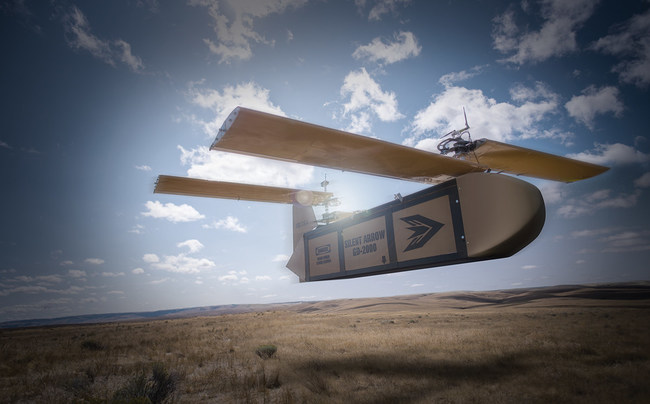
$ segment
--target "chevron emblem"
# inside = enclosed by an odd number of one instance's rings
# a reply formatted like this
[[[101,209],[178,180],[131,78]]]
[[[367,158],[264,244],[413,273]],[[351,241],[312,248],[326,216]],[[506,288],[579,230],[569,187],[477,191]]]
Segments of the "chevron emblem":
[[[411,240],[409,244],[404,251],[405,252],[421,248],[445,225],[420,215],[414,215],[406,217],[400,219],[409,225],[408,229],[414,233],[407,239]]]

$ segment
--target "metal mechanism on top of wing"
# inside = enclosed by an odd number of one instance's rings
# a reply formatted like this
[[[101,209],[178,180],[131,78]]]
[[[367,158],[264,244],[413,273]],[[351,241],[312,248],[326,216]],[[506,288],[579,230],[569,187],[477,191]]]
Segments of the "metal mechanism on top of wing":
[[[244,108],[238,107],[227,117],[210,150],[219,150],[392,178],[438,184],[412,195],[402,196],[397,194],[394,201],[354,214],[329,213],[329,206],[336,200],[327,190],[328,180],[322,181],[323,192],[165,176],[159,176],[154,192],[293,204],[293,254],[286,265],[302,282],[356,277],[507,257],[516,253],[537,237],[545,222],[545,207],[540,191],[529,183],[508,175],[490,173],[490,171],[568,182],[589,178],[606,171],[605,167],[486,139],[472,141],[465,115],[465,128],[448,133],[438,146],[439,154],[429,152]],[[312,206],[326,205],[326,216],[322,223],[317,221]]]

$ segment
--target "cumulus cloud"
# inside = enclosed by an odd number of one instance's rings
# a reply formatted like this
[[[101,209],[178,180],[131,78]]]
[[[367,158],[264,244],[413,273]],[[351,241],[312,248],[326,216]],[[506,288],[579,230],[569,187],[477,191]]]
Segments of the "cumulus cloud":
[[[144,65],[140,57],[133,55],[130,44],[123,40],[108,40],[102,39],[93,34],[89,23],[83,12],[74,5],[64,17],[64,23],[68,45],[74,49],[87,51],[97,58],[112,66],[122,63],[129,67],[133,71],[138,72],[144,70]]]
[[[149,264],[153,269],[162,270],[169,272],[187,274],[191,274],[209,270],[217,266],[212,260],[205,258],[198,258],[187,255],[200,251],[203,247],[203,244],[193,238],[177,244],[178,249],[188,247],[189,253],[181,253],[177,255],[165,255],[161,257],[153,253],[144,254],[143,261]]]
[[[278,186],[295,187],[311,181],[314,169],[310,166],[230,153],[211,151],[205,146],[187,150],[181,146],[177,146],[181,152],[181,163],[189,166],[187,176],[203,179],[262,184]],[[287,116],[280,107],[271,102],[269,91],[252,82],[248,82],[234,86],[226,86],[221,91],[208,88],[203,88],[196,84],[191,85],[189,92],[190,102],[209,111],[211,117],[205,120],[194,117],[195,122],[202,126],[205,133],[211,137],[215,137],[223,123],[235,107],[241,106],[281,116]]]
[[[567,155],[567,157],[592,163],[602,165],[621,165],[639,163],[647,163],[650,159],[650,154],[643,153],[633,147],[618,143],[613,144],[596,144],[593,150]]]
[[[352,56],[357,59],[367,59],[372,62],[377,62],[383,64],[390,64],[413,57],[419,56],[421,48],[415,36],[412,32],[400,32],[394,35],[394,41],[386,43],[379,37],[373,39],[369,44],[358,47],[354,52]]]
[[[67,275],[73,278],[85,278],[87,275],[85,271],[81,270],[69,270]]]
[[[225,86],[221,91],[214,89],[202,87],[202,83],[192,83],[188,91],[188,96],[192,104],[203,108],[209,110],[211,116],[209,120],[205,120],[194,118],[196,122],[202,126],[205,133],[211,137],[216,137],[223,123],[235,107],[240,106],[257,110],[281,116],[287,116],[282,109],[270,100],[270,91],[253,82],[247,82],[238,84],[234,86]]]
[[[649,188],[650,186],[650,172],[646,172],[639,178],[634,181],[634,185],[639,188]]]
[[[164,256],[156,262],[151,262],[151,267],[155,269],[176,273],[190,274],[197,273],[208,270],[217,266],[214,262],[206,258],[197,258],[188,256],[182,253],[177,255],[170,255]]]
[[[159,257],[155,254],[151,253],[147,253],[149,254],[144,254],[143,259],[144,262],[151,263],[156,263],[160,261]]]
[[[582,95],[572,97],[565,105],[565,107],[571,117],[584,124],[590,129],[594,129],[594,120],[597,114],[613,113],[616,117],[620,117],[623,113],[624,107],[622,102],[619,98],[619,91],[616,87],[608,86],[598,88],[591,86],[582,91]]]
[[[204,42],[212,52],[220,57],[219,63],[229,63],[236,60],[249,60],[253,55],[252,44],[258,43],[273,46],[275,41],[268,40],[254,29],[255,20],[262,18],[275,13],[280,14],[291,8],[297,8],[305,4],[308,0],[276,0],[254,1],[228,0],[223,1],[213,0],[190,0],[189,4],[194,6],[205,7],[213,21],[217,42],[205,37]]]
[[[603,209],[616,208],[630,208],[636,206],[641,192],[638,190],[631,194],[621,193],[615,195],[611,189],[602,189],[578,198],[572,198],[566,201],[557,211],[559,215],[565,218],[574,218],[587,215],[591,215]]]
[[[601,38],[592,44],[591,48],[604,53],[619,56],[622,60],[611,69],[618,74],[622,82],[630,83],[645,88],[650,84],[650,9],[644,13],[633,16],[630,20],[619,26],[613,27],[610,31],[615,30],[616,32]]]
[[[468,70],[464,70],[457,72],[452,72],[444,75],[439,79],[439,83],[448,88],[459,82],[467,80],[480,74],[488,65],[477,65]]]
[[[187,150],[178,145],[181,155],[182,164],[188,166],[187,175],[191,177],[210,180],[261,184],[274,186],[294,188],[310,182],[313,176],[314,168],[310,166],[242,155],[231,153],[211,151],[205,146],[200,146],[196,148]]]
[[[368,14],[368,20],[373,21],[380,21],[385,14],[394,14],[397,12],[397,8],[402,5],[408,5],[412,0],[355,0],[355,3],[362,14],[367,7],[370,7]]]
[[[248,272],[244,270],[238,271],[231,270],[226,275],[222,275],[217,278],[223,285],[227,285],[248,284],[251,280],[246,276]]]
[[[498,101],[485,95],[481,90],[454,86],[448,87],[441,93],[435,96],[429,106],[417,112],[410,127],[411,135],[403,142],[407,145],[429,150],[434,150],[440,138],[452,130],[464,127],[463,107],[465,108],[472,133],[474,138],[487,138],[500,141],[507,141],[516,137],[525,138],[545,138],[549,137],[564,138],[569,135],[556,131],[538,128],[538,124],[546,118],[558,111],[558,96],[541,83],[537,83],[534,87],[515,86],[511,91],[512,103]]]
[[[100,274],[104,277],[120,277],[125,275],[125,273],[123,272],[114,273],[116,272],[103,272]]]
[[[233,217],[229,216],[224,219],[222,219],[215,221],[211,224],[207,225],[203,225],[202,227],[208,229],[223,229],[236,232],[243,233],[247,233],[247,228],[240,223],[238,218]]]
[[[138,170],[145,171],[150,171],[152,170],[150,166],[146,165],[137,165],[134,167]]]
[[[97,258],[88,258],[84,260],[85,263],[93,265],[100,265],[104,263],[105,262],[103,259]]]
[[[148,211],[140,213],[145,216],[165,219],[174,223],[185,222],[189,222],[203,219],[205,216],[201,214],[191,206],[186,204],[178,205],[171,203],[162,204],[158,201],[148,201],[145,205]]]
[[[357,127],[369,130],[371,125],[369,121],[371,113],[382,121],[386,122],[390,122],[398,120],[404,117],[399,111],[396,96],[394,92],[383,91],[380,86],[368,73],[363,67],[361,70],[351,72],[345,77],[344,82],[340,90],[341,95],[344,99],[349,97],[349,101],[343,104],[344,109],[343,116],[347,118],[351,116]]]
[[[534,63],[543,61],[552,57],[562,56],[577,51],[578,47],[576,36],[577,32],[593,13],[598,0],[577,0],[573,1],[555,0],[542,0],[539,12],[542,22],[538,30],[524,31],[517,24],[517,16],[513,8],[507,11],[493,19],[493,29],[492,36],[494,48],[504,54],[509,55],[504,61],[521,65],[529,62]]]
[[[194,253],[200,251],[204,246],[201,242],[195,239],[191,239],[177,244],[177,247],[182,248],[182,247],[186,247],[189,249],[189,253]]]
[[[286,262],[288,261],[290,257],[288,255],[284,254],[277,254],[272,260],[272,262]]]
[[[139,275],[144,273],[145,272],[143,268],[137,267],[139,268],[134,268],[131,272],[134,274]]]
[[[599,247],[600,252],[611,253],[625,253],[642,251],[646,251],[650,250],[650,230],[631,228],[597,228],[595,229],[587,229],[574,232],[570,235],[574,238],[583,238],[589,240],[591,245],[595,245]]]

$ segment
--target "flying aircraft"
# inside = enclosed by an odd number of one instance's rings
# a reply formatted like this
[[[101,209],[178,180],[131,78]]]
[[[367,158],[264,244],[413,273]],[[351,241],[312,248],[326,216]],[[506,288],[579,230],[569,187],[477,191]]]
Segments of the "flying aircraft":
[[[237,106],[223,124],[210,149],[385,177],[434,184],[428,188],[407,196],[396,195],[395,200],[370,209],[352,214],[329,213],[329,207],[336,199],[326,189],[327,181],[323,181],[324,192],[160,175],[153,192],[160,193],[291,204],[293,208],[293,254],[286,265],[303,282],[359,277],[509,257],[521,250],[538,236],[545,222],[545,205],[540,191],[534,185],[515,177],[524,176],[566,182],[572,182],[596,176],[609,168],[486,139],[471,140],[466,116],[464,129],[448,132],[438,146],[438,154]],[[313,207],[326,206],[324,218],[317,221]]]

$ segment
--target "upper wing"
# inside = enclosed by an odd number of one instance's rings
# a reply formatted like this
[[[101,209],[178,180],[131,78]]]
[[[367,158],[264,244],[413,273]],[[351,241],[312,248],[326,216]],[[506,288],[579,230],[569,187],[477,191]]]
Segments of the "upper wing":
[[[358,135],[244,108],[238,107],[228,117],[211,147],[212,150],[220,150],[307,164],[324,167],[401,179],[429,182],[439,182],[471,172],[480,172],[486,169],[474,163],[440,155],[368,137]]]
[[[318,166],[394,178],[434,183],[441,182],[471,172],[481,172],[489,169],[508,173],[558,181],[571,182],[591,177],[606,171],[605,167],[533,150],[489,140],[478,141],[476,149],[460,159],[450,157],[358,135],[244,108],[238,107],[232,112],[224,123],[211,147],[212,150],[221,150]]]
[[[292,203],[297,202],[303,205],[318,205],[332,197],[332,193],[315,191],[310,191],[286,188],[265,186],[196,179],[192,178],[160,175],[153,192],[158,193],[176,194],[206,197],[280,203]]]
[[[474,152],[469,152],[469,157],[475,156],[479,165],[498,171],[503,171],[513,174],[565,182],[572,182],[592,177],[605,172],[609,168],[581,161],[520,147],[490,140],[480,140]]]

